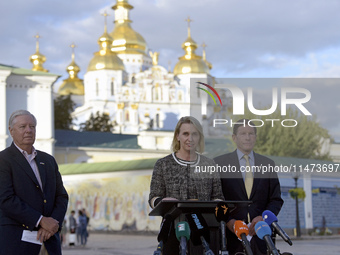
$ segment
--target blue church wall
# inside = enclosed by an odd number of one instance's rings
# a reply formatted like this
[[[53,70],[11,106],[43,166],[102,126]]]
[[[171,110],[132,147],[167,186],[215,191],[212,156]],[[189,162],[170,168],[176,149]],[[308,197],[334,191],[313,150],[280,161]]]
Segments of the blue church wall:
[[[325,219],[326,227],[340,227],[340,213],[339,215],[340,207],[340,199],[337,188],[321,188],[323,187],[317,188],[313,187],[312,202],[313,200],[313,219],[314,227],[323,227],[323,216]]]
[[[291,189],[295,187],[281,187],[281,194],[283,201],[284,199],[284,204],[278,216],[278,221],[280,226],[284,228],[295,228],[296,226],[296,204],[295,199],[294,199],[290,196],[289,191]],[[304,203],[300,201],[298,205],[299,205],[299,211],[300,227],[303,228],[305,227],[304,214]]]
[[[323,216],[325,219],[326,227],[336,228],[340,227],[340,196],[336,188],[322,187],[313,187],[312,196],[313,224],[314,227],[322,228],[323,224]],[[284,228],[296,228],[296,205],[295,201],[289,194],[289,190],[295,187],[281,187],[282,199],[284,200],[284,204],[278,216],[278,221],[280,225]],[[305,213],[304,202],[299,201],[299,211],[300,227],[303,228],[305,227]]]

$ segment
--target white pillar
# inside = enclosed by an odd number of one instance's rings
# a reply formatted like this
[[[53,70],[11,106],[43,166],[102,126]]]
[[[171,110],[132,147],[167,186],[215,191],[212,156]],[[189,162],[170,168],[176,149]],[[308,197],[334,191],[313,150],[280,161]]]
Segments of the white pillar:
[[[5,70],[0,70],[0,124],[0,151],[1,151],[7,147],[6,144],[6,140],[8,137],[7,132],[8,124],[7,113],[6,115],[7,110],[6,93],[6,81],[8,76],[10,75],[11,71]]]
[[[37,120],[37,132],[36,136],[35,147],[39,150],[43,151],[51,155],[54,155],[54,104],[52,92],[53,92],[53,85],[56,80],[59,76],[36,76],[32,77],[32,81],[37,84],[33,88],[28,90],[27,94],[28,94],[27,110],[34,114]]]
[[[304,205],[305,211],[304,209],[305,215],[305,229],[313,229],[313,221],[312,194],[312,181],[310,176],[304,176],[303,183],[303,188],[305,192],[306,196],[304,201]]]

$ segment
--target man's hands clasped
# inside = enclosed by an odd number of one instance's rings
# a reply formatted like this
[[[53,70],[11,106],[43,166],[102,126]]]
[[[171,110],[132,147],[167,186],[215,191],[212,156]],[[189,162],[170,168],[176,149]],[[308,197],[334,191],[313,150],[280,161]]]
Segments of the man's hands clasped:
[[[41,240],[39,241],[43,242],[47,240],[57,232],[59,228],[59,222],[53,218],[51,217],[42,217],[42,218],[39,225],[42,227],[38,230],[37,239],[37,240]]]

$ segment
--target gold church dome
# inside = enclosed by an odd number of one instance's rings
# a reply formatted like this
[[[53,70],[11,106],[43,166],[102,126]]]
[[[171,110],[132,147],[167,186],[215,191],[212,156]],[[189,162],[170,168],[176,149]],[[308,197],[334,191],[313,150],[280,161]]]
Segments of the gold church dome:
[[[202,56],[203,59],[205,63],[206,63],[210,70],[211,70],[213,66],[212,65],[206,58],[206,56],[205,47],[207,46],[203,41],[203,44],[201,45],[203,49]]]
[[[118,54],[141,54],[146,55],[146,50],[147,46],[146,42],[142,36],[131,27],[132,22],[129,18],[129,10],[133,9],[133,6],[129,4],[127,0],[117,0],[117,3],[112,8],[115,12],[115,22],[114,20],[115,25],[114,30],[109,34],[113,37],[113,41],[111,50]]]
[[[46,57],[42,54],[39,51],[39,38],[41,38],[42,37],[38,34],[34,36],[36,39],[36,52],[32,55],[30,57],[30,62],[32,62],[33,66],[32,70],[34,71],[38,71],[47,72],[49,71],[47,70],[43,67],[43,63],[46,61]]]
[[[94,56],[90,62],[87,71],[106,70],[125,70],[125,67],[122,61],[117,55],[117,54],[111,51],[112,39],[112,38],[107,32],[106,17],[109,15],[105,13],[104,15],[105,17],[105,29],[104,33],[98,40],[98,42],[100,49],[98,52],[94,53]]]
[[[74,57],[74,53],[75,43],[70,46],[72,49],[72,61],[66,70],[69,74],[69,77],[63,81],[62,85],[59,87],[58,94],[63,95],[71,95],[69,94],[76,95],[84,95],[84,87],[83,80],[78,78],[78,74],[80,70],[79,66],[75,63]]]
[[[179,56],[179,60],[175,66],[173,71],[174,75],[182,74],[195,73],[209,73],[209,68],[205,60],[203,60],[201,56],[196,55],[195,51],[198,47],[196,42],[191,38],[190,31],[190,26],[188,25],[188,37],[182,45],[182,47],[185,51],[185,55],[180,57]],[[190,18],[189,18],[185,21],[188,21],[188,24],[191,22]]]

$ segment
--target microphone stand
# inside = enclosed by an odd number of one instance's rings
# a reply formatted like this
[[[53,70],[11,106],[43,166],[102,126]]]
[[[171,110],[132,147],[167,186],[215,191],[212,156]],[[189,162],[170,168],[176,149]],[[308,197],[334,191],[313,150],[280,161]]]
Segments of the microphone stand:
[[[274,229],[272,237],[271,237],[274,244],[275,246],[276,234],[276,230]],[[293,254],[289,252],[283,252],[282,254],[278,248],[277,250],[279,254],[280,255],[293,255]],[[267,250],[267,255],[271,255],[270,251],[269,250],[268,248]]]
[[[228,251],[227,251],[226,234],[226,223],[223,221],[222,220],[220,224],[221,230],[221,250],[219,252],[220,255],[229,255]]]

